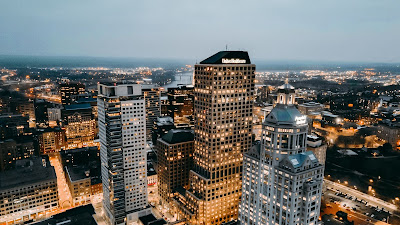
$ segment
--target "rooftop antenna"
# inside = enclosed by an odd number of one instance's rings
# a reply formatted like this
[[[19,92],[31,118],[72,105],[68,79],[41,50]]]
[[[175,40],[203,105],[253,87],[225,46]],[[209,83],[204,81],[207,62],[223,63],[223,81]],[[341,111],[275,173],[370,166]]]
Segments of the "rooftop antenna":
[[[226,52],[228,49],[228,45],[226,43]]]

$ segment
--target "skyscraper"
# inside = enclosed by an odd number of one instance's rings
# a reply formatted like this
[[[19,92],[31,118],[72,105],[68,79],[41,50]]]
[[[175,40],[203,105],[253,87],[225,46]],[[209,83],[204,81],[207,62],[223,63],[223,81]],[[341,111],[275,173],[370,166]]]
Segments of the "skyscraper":
[[[254,93],[255,65],[251,63],[247,52],[239,51],[222,51],[204,60],[195,66],[194,115],[195,140],[194,161],[194,167],[190,174],[190,188],[183,194],[175,198],[177,206],[190,224],[220,224],[238,218],[238,207],[241,194],[243,152],[248,151],[251,146],[252,138],[252,124]]]
[[[286,83],[278,89],[277,104],[267,116],[263,124],[261,144],[253,146],[251,150],[244,154],[243,179],[243,188],[239,214],[240,224],[257,224],[302,225],[317,224],[320,210],[321,196],[323,177],[323,167],[311,151],[306,151],[307,132],[308,126],[306,116],[301,114],[294,105],[295,99],[295,92],[293,87]]]
[[[105,211],[112,224],[125,224],[131,221],[135,221],[138,217],[149,214],[152,210],[148,207],[147,196],[147,189],[146,156],[145,145],[146,137],[145,102],[140,85],[121,83],[119,84],[114,83],[110,84],[98,84],[99,93],[98,100],[98,116],[100,145],[100,154],[102,166],[102,175],[104,202]]]

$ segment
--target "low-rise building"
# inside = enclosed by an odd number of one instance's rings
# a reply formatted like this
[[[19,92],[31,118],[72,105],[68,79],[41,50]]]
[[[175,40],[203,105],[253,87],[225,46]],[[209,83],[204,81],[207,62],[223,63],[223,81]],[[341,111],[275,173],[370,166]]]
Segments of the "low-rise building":
[[[64,173],[72,196],[72,205],[75,206],[87,204],[91,202],[91,196],[102,193],[101,174],[100,167],[100,163],[99,152],[97,147],[87,147],[89,148],[84,148],[61,151],[60,155],[61,163],[64,169]]]
[[[0,224],[4,224],[23,223],[24,221],[35,220],[45,217],[47,212],[53,212],[59,207],[59,200],[57,186],[57,180],[54,168],[50,164],[48,158],[36,157],[28,159],[20,160],[16,162],[16,168],[11,170],[5,171],[0,173]]]
[[[94,217],[95,213],[94,207],[90,204],[89,205],[81,206],[73,208],[61,213],[54,215],[50,218],[39,222],[38,223],[34,223],[34,225],[75,225],[79,224],[90,225],[96,225],[98,224],[95,219]]]
[[[322,137],[315,135],[307,135],[307,151],[311,151],[313,152],[315,156],[322,165],[325,165],[326,158],[327,144],[325,143],[324,142]]]
[[[41,154],[46,154],[59,151],[65,147],[65,130],[64,130],[59,127],[55,127],[57,128],[48,128],[40,130],[39,131],[38,138],[39,146],[39,150]]]
[[[379,124],[377,128],[377,137],[378,137],[384,140],[392,145],[393,149],[400,150],[400,123],[391,123],[387,124]]]
[[[324,110],[324,105],[319,103],[313,102],[305,102],[307,103],[299,104],[298,106],[298,110],[304,115],[310,115],[312,113],[316,112],[320,112]]]
[[[64,168],[65,170],[66,179],[68,186],[69,187],[72,199],[72,204],[73,206],[84,205],[90,203],[91,190],[91,186],[90,171],[89,169],[82,166],[78,167],[76,165],[76,167],[69,165]]]

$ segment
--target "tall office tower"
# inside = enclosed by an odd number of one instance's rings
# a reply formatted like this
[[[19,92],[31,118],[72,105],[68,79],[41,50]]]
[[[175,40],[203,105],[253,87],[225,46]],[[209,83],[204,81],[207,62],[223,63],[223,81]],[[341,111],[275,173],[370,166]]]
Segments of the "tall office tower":
[[[104,205],[106,214],[112,224],[125,224],[131,221],[136,221],[138,217],[149,214],[151,210],[148,206],[147,197],[147,185],[145,140],[146,141],[145,101],[139,84],[116,83],[98,84],[99,95],[98,96],[98,116],[100,145],[100,158],[101,158]]]
[[[161,108],[161,104],[160,100],[161,94],[160,88],[156,85],[152,84],[142,84],[142,91],[145,98],[146,118],[146,140],[151,142],[152,138],[152,132],[154,121],[156,121],[158,116],[160,116]]]
[[[156,144],[158,165],[157,167],[158,181],[157,185],[159,194],[164,201],[169,202],[174,195],[174,193],[178,188],[185,187],[187,188],[189,184],[189,173],[193,165],[193,155],[194,135],[192,130],[184,130],[174,129],[169,131],[163,137],[158,139]]]
[[[70,82],[60,83],[60,89],[61,101],[62,105],[69,105],[73,103],[72,101],[72,97],[75,95],[84,94],[85,92],[85,85],[80,83]]]
[[[255,65],[251,63],[247,52],[239,51],[222,51],[204,60],[195,66],[194,114],[195,122],[195,136],[194,167],[190,174],[190,188],[183,194],[179,195],[175,198],[178,208],[186,218],[188,224],[221,224],[238,218],[238,209],[241,193],[243,152],[250,150],[252,139],[252,124],[254,93]]]
[[[267,116],[263,123],[261,144],[255,146],[248,152],[244,154],[243,179],[243,187],[239,213],[240,224],[302,225],[317,224],[320,210],[321,196],[324,169],[315,156],[311,151],[306,151],[307,131],[308,127],[307,117],[299,112],[294,105],[295,99],[294,88],[287,83],[279,88],[277,104]]]

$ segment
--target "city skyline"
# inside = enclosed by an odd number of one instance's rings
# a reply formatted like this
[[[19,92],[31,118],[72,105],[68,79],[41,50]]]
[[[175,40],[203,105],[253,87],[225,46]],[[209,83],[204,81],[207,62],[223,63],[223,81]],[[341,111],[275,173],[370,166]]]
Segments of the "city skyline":
[[[330,1],[266,0],[173,1],[89,0],[50,1],[2,0],[0,7],[0,225],[76,225],[400,225],[400,172],[400,123],[400,4],[400,0],[340,0]]]
[[[306,2],[290,1],[281,2],[271,1],[260,3],[254,1],[246,2],[236,2],[220,1],[212,5],[200,3],[174,2],[163,2],[141,3],[124,1],[114,4],[96,1],[59,3],[43,1],[28,2],[6,1],[0,3],[0,29],[2,33],[0,37],[0,55],[72,56],[119,57],[129,57],[195,60],[200,60],[212,52],[223,50],[228,46],[228,50],[248,50],[255,60],[295,60],[341,62],[375,62],[396,63],[400,62],[398,39],[400,39],[400,16],[395,12],[400,3],[396,1],[379,2],[375,1],[341,1],[331,2],[309,1]],[[234,30],[244,30],[233,35],[225,35]],[[229,11],[221,16],[221,9]],[[199,32],[206,29],[210,32]]]

